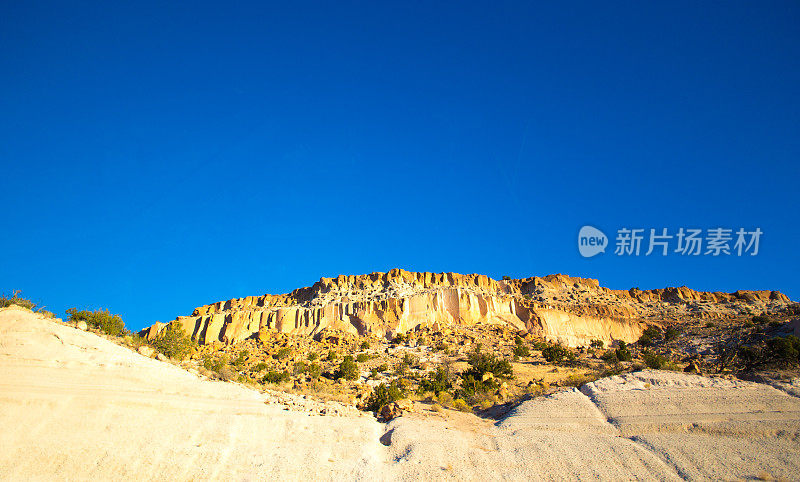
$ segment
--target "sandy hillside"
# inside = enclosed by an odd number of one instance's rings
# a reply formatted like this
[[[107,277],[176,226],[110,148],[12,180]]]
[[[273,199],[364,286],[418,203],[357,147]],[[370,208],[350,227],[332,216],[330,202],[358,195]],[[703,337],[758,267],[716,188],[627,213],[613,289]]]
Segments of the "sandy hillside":
[[[800,478],[800,399],[770,386],[664,372],[643,372],[605,379],[576,390],[525,402],[498,424],[467,414],[448,412],[438,417],[410,414],[385,425],[354,413],[341,417],[321,416],[305,411],[286,410],[270,396],[232,384],[204,381],[177,367],[141,356],[99,337],[12,307],[0,311],[0,450],[0,480],[55,479],[77,480],[330,479],[410,480],[448,478],[471,479],[640,479],[644,480],[707,479]]]

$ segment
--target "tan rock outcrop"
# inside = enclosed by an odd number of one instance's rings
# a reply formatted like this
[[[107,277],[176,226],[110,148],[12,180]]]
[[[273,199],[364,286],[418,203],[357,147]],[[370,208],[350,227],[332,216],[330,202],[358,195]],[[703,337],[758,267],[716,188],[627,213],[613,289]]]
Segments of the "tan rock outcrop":
[[[484,324],[504,324],[571,346],[587,345],[593,338],[609,344],[617,340],[631,342],[638,339],[646,324],[686,316],[711,317],[754,310],[765,311],[782,307],[790,302],[786,296],[776,291],[739,291],[732,293],[698,292],[685,287],[650,290],[612,290],[600,286],[597,280],[557,275],[498,281],[484,275],[474,274],[411,272],[394,268],[390,272],[322,278],[312,286],[298,289],[287,294],[254,296],[223,301],[196,308],[191,316],[178,317],[176,321],[199,343],[234,343],[250,337],[264,338],[269,331],[313,336],[328,329],[361,335],[392,336],[422,327],[445,328],[449,326]],[[150,338],[156,336],[166,324],[157,323],[142,332]]]

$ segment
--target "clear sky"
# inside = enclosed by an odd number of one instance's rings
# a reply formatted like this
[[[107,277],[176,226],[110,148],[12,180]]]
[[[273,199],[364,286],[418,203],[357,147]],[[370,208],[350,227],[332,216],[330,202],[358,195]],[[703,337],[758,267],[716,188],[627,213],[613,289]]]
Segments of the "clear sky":
[[[68,307],[111,309],[133,328],[191,313],[195,306],[235,297],[290,291],[324,277],[401,268],[520,277],[558,273],[598,278],[603,285],[619,289],[685,285],[700,290],[776,289],[800,300],[798,200],[800,145],[800,4],[796,2],[548,2],[174,2],[5,2],[0,3],[0,254],[0,289],[16,289],[60,314]],[[612,241],[620,227],[762,229],[758,256],[615,256],[612,249],[590,259],[579,256],[577,232],[585,223],[602,229]]]

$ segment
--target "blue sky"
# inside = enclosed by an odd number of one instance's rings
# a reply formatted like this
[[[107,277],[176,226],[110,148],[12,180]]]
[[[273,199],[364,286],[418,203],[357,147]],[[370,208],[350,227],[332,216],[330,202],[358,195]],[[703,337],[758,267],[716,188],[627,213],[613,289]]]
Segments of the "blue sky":
[[[800,2],[574,2],[568,6],[530,2],[386,2],[176,3],[142,2],[4,2],[0,7],[0,201],[3,208],[0,278],[3,290],[15,289],[60,313],[68,307],[107,308],[122,315],[132,329],[191,312],[195,306],[240,296],[286,292],[328,276],[402,269],[520,277],[560,273],[597,278],[609,288],[684,286],[705,290],[776,289],[800,300],[797,202],[800,168]],[[762,228],[758,256],[614,256],[612,252],[585,259],[577,251],[577,232],[588,223],[613,236],[618,228]]]

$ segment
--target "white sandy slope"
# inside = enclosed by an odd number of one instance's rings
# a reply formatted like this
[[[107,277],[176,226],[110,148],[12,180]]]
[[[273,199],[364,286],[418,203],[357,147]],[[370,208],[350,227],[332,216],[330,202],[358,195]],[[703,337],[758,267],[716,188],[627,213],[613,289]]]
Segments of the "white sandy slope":
[[[800,399],[770,386],[663,372],[644,372],[605,379],[576,390],[525,402],[498,424],[467,414],[449,413],[440,419],[411,414],[384,425],[367,416],[328,417],[283,410],[282,406],[265,404],[266,395],[232,384],[204,381],[174,366],[147,358],[95,335],[44,319],[27,311],[12,308],[0,310],[0,480],[221,480],[301,479],[322,480],[417,480],[421,479],[604,480],[750,479],[769,476],[791,480],[800,480]]]

